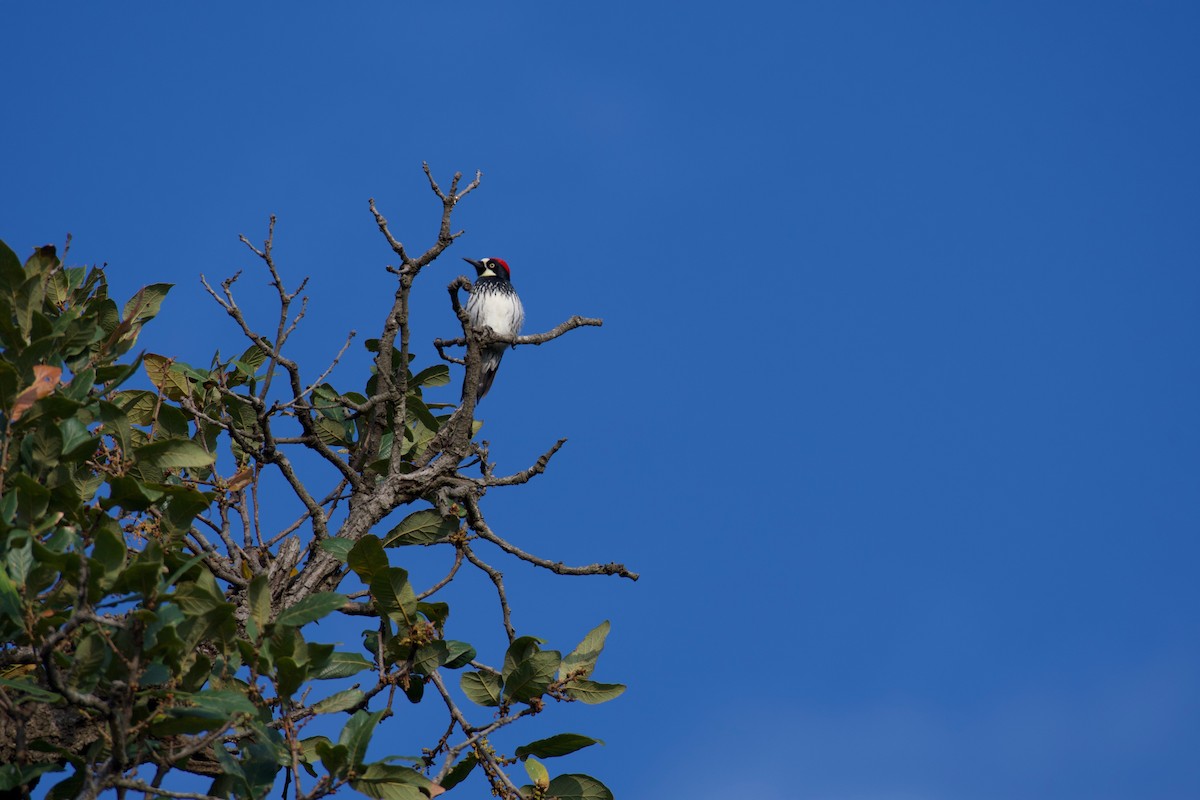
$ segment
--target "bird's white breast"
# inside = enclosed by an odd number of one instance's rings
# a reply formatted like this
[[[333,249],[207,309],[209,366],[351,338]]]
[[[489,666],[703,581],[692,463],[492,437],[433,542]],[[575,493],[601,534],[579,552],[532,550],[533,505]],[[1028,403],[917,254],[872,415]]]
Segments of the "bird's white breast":
[[[514,291],[489,290],[481,286],[482,291],[478,290],[472,293],[467,306],[467,310],[473,327],[478,328],[489,327],[497,333],[513,336],[519,335],[524,319],[524,311],[520,299]]]

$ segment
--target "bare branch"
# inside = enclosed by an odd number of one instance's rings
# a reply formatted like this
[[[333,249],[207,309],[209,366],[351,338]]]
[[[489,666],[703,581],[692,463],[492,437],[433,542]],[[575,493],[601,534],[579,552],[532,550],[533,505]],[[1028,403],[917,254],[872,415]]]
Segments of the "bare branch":
[[[561,562],[554,562],[534,556],[513,545],[492,532],[484,519],[477,500],[473,497],[468,496],[464,498],[467,511],[468,524],[474,532],[482,538],[495,544],[506,552],[522,560],[561,575],[616,575],[636,581],[641,576],[626,569],[624,565],[615,563],[603,564],[595,564],[579,567],[566,566]]]
[[[465,360],[449,356],[444,352],[444,347],[448,346],[446,342],[440,339],[435,339],[433,343],[438,352],[440,358],[447,362],[465,366]],[[455,342],[459,340],[449,340]]]
[[[299,518],[275,535],[265,543],[267,547],[273,546],[287,536],[300,528],[306,520],[312,518],[312,512],[307,509]],[[316,504],[322,509],[327,505],[335,504],[342,496],[342,492],[346,489],[347,482],[342,479],[328,495]],[[277,444],[282,442],[282,439],[277,439]]]
[[[492,478],[489,474],[482,483],[487,486],[507,486],[523,484],[531,480],[534,476],[543,474],[550,460],[567,441],[568,439],[562,438],[536,461],[534,465],[518,473],[501,478]]]
[[[589,318],[576,315],[561,323],[550,330],[542,333],[525,335],[514,337],[499,334],[489,330],[479,332],[481,345],[486,345],[494,343],[510,344],[514,347],[522,345],[540,345],[555,339],[576,328],[590,326],[599,327],[603,325],[603,319]],[[466,344],[466,337],[458,337],[450,339],[435,339],[433,343],[440,352],[443,347],[454,346],[462,346]]]
[[[515,631],[511,622],[511,612],[502,578],[502,574],[478,557],[469,546],[464,545],[461,549],[468,561],[486,573],[495,585],[501,607],[503,621],[508,638],[510,642],[515,638]]]
[[[108,781],[111,786],[143,792],[149,795],[154,795],[181,800],[221,800],[221,798],[205,794],[169,790],[154,786],[139,779],[113,778]]]
[[[343,345],[335,356],[333,360],[323,373],[319,376],[298,396],[287,402],[278,405],[277,409],[285,409],[293,406],[314,391],[318,386],[322,385],[333,371],[349,347],[356,334],[356,330],[351,330],[348,335]]]
[[[461,566],[464,554],[462,547],[458,547],[456,550],[455,560],[450,570],[446,576],[427,590],[416,595],[417,600],[423,600],[432,595],[449,584]]]
[[[408,264],[410,260],[404,248],[402,243],[395,239],[388,227],[388,220],[376,209],[374,198],[369,198],[369,209],[375,218],[378,228],[385,237],[392,249],[399,257],[404,264]]]
[[[519,790],[497,762],[494,752],[490,748],[476,747],[487,734],[483,732],[476,732],[455,703],[447,690],[439,672],[435,669],[430,675],[430,681],[438,690],[452,717],[469,739],[463,746],[452,748],[450,756],[442,770],[438,773],[435,782],[442,780],[449,771],[449,767],[458,753],[467,746],[472,747],[491,784],[494,791],[511,800],[515,800],[521,797]],[[489,732],[533,712],[530,706],[514,715],[498,720],[487,728]]]

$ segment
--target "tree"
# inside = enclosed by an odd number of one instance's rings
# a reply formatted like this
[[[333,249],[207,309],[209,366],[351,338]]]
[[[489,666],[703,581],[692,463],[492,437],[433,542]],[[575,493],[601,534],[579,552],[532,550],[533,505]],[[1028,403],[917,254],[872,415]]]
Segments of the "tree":
[[[603,621],[565,656],[531,635],[517,635],[501,574],[479,551],[487,547],[562,575],[638,576],[616,563],[572,567],[528,553],[491,530],[480,502],[490,488],[522,485],[542,473],[565,440],[560,440],[523,472],[496,476],[474,415],[482,346],[540,344],[602,321],[575,316],[547,332],[510,339],[470,328],[459,297],[471,284],[460,276],[447,288],[462,336],[434,342],[443,360],[464,366],[458,404],[427,401],[425,391],[452,381],[447,363],[419,364],[413,356],[408,304],[414,280],[463,233],[451,231],[451,212],[479,183],[480,175],[460,190],[461,173],[444,192],[425,165],[425,174],[442,207],[436,243],[413,258],[371,201],[370,210],[396,256],[396,291],[377,338],[365,341],[375,365],[359,391],[336,389],[329,378],[354,336],[353,331],[334,362],[314,378],[284,349],[305,310],[304,283],[288,291],[273,258],[274,217],[261,250],[242,237],[269,275],[280,304],[268,337],[247,317],[234,295],[236,275],[206,289],[249,342],[237,358],[214,357],[206,369],[147,352],[130,358],[142,327],[158,314],[170,284],[146,285],[121,307],[109,297],[103,268],[64,267],[53,246],[40,247],[24,264],[0,242],[0,642],[0,789],[16,797],[53,772],[51,799],[140,790],[148,797],[204,797],[170,788],[176,771],[210,777],[208,796],[260,798],[282,779],[284,797],[320,798],[347,786],[370,797],[409,800],[440,795],[479,769],[499,797],[611,798],[598,779],[572,773],[552,777],[537,759],[566,755],[597,741],[571,732],[528,743],[505,756],[493,749],[488,735],[558,702],[599,703],[620,695],[624,686],[591,680],[609,628]],[[436,598],[465,564],[485,572],[495,586],[507,647],[485,660],[469,642],[454,639],[449,606]],[[444,704],[448,722],[427,734],[428,745],[414,764],[367,757],[374,731],[408,702]],[[440,579],[416,586],[398,560],[414,545],[442,549],[453,559]],[[332,615],[363,623],[361,648],[337,649],[314,638]],[[263,507],[280,508],[285,494],[297,504],[295,519],[274,528]],[[519,789],[508,771],[522,759],[532,782]],[[409,512],[381,534],[376,531],[399,509]]]

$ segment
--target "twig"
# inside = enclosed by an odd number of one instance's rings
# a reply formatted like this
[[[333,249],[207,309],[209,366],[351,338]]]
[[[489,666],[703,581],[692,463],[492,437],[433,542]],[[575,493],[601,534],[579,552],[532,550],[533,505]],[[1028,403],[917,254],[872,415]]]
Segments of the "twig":
[[[603,320],[598,318],[589,318],[576,315],[561,323],[548,331],[537,334],[531,334],[514,337],[497,333],[493,331],[489,333],[479,332],[482,344],[500,343],[512,345],[514,347],[522,345],[533,345],[537,346],[553,340],[563,335],[568,331],[581,327],[599,327],[603,326]],[[449,339],[435,339],[433,343],[440,353],[443,347],[456,346],[462,346],[466,344],[466,337],[458,337]]]
[[[462,550],[468,561],[486,573],[495,585],[501,607],[504,626],[510,643],[515,639],[515,631],[511,622],[511,614],[501,573],[480,559],[469,546],[463,545]]]
[[[470,738],[462,747],[452,748],[451,752],[455,755],[467,746],[472,746],[494,789],[507,793],[509,798],[517,798],[521,796],[519,790],[496,761],[494,754],[487,749],[476,746],[486,733],[475,731],[451,697],[438,671],[434,670],[429,677],[441,695],[452,718],[458,723],[460,728]],[[505,724],[533,712],[531,706],[514,715]],[[450,769],[446,765],[435,780],[440,781]],[[501,720],[498,720],[490,730],[500,727]],[[454,760],[452,755],[447,761],[448,766]]]
[[[461,566],[463,558],[463,549],[459,546],[456,550],[454,563],[446,576],[432,587],[416,596],[417,600],[423,600],[446,586],[453,578]]]
[[[168,790],[154,786],[140,779],[112,778],[108,780],[111,786],[138,791],[163,797],[174,798],[181,800],[221,800],[221,798],[206,794]]]
[[[496,478],[486,475],[482,483],[487,486],[507,486],[523,484],[531,480],[534,476],[543,474],[550,460],[568,440],[563,437],[549,450],[537,459],[534,465],[518,473],[501,478]]]
[[[356,330],[351,330],[348,335],[346,340],[326,370],[311,383],[300,395],[285,403],[277,405],[276,408],[281,409],[286,409],[293,406],[315,390],[318,386],[322,385],[335,368],[347,350],[356,335]]]
[[[640,577],[638,573],[630,572],[624,565],[616,563],[590,565],[578,567],[567,566],[560,562],[554,562],[534,556],[513,545],[494,533],[484,519],[476,498],[469,496],[464,497],[469,527],[480,537],[495,544],[506,552],[524,561],[549,570],[557,574],[568,575],[616,575],[636,581]]]

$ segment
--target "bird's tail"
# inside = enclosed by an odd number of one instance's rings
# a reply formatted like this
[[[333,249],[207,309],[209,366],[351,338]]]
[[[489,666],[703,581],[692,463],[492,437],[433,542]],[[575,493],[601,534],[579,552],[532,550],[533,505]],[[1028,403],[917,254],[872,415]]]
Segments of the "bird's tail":
[[[486,348],[482,354],[482,367],[477,396],[477,401],[482,399],[489,391],[499,367],[501,359],[505,350],[505,346]]]

